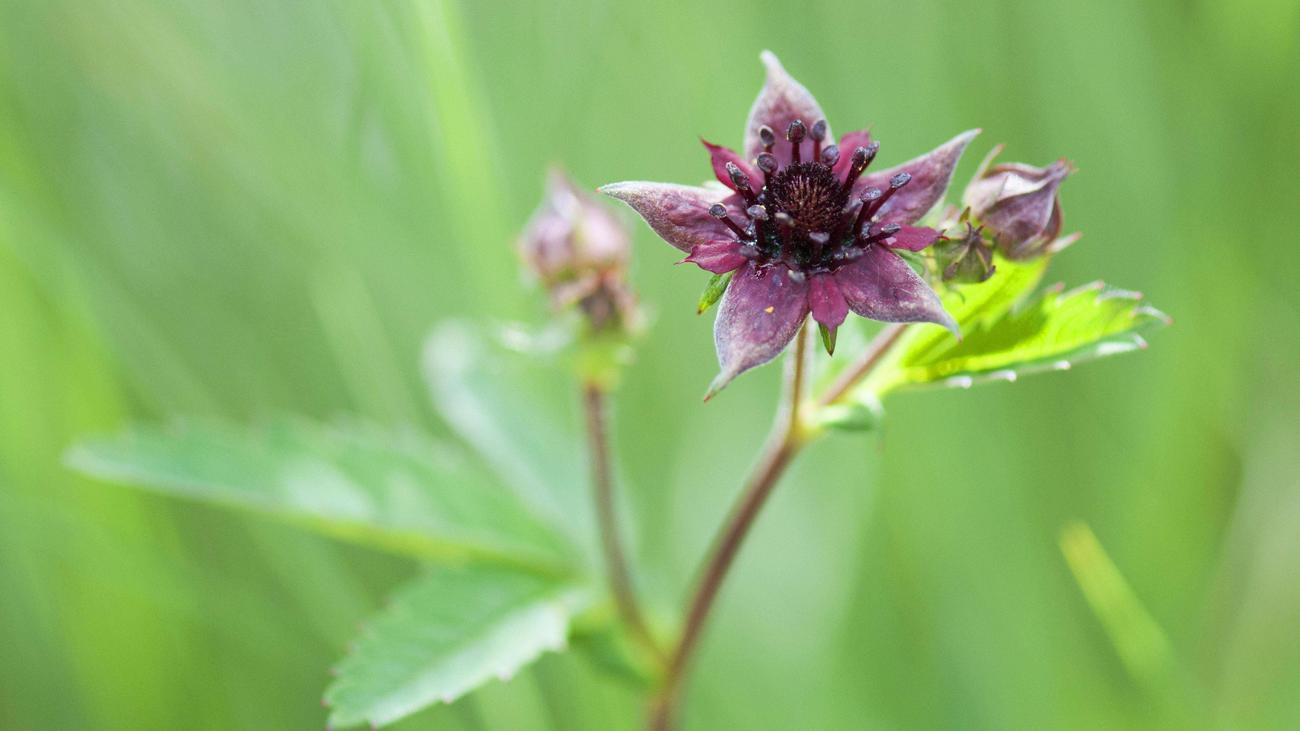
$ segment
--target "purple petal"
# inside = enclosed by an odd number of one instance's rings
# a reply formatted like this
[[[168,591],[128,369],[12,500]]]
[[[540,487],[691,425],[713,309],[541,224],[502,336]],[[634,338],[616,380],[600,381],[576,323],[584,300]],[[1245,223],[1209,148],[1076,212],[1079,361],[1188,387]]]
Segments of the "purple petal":
[[[769,51],[763,51],[760,57],[766,68],[766,81],[751,108],[744,135],[744,151],[747,159],[755,159],[763,150],[758,131],[760,127],[766,125],[776,133],[778,140],[772,152],[783,166],[791,161],[791,144],[785,140],[785,133],[791,122],[797,119],[802,121],[809,128],[825,116],[816,100],[806,88],[788,74],[775,55]],[[812,141],[806,138],[800,147],[805,161],[811,154]],[[834,139],[828,126],[826,139]]]
[[[847,316],[848,310],[848,305],[836,282],[834,276],[829,274],[817,274],[810,279],[809,302],[812,315],[820,323],[833,330],[843,323]]]
[[[733,235],[725,224],[709,215],[709,207],[716,203],[730,204],[729,191],[716,191],[705,188],[663,183],[628,181],[601,186],[600,191],[626,203],[638,213],[660,237],[679,250],[690,253],[695,246],[729,238]],[[739,210],[743,210],[743,202],[739,202]]]
[[[897,233],[883,241],[887,247],[897,249],[903,249],[914,252],[923,250],[938,240],[941,234],[938,230],[926,227],[903,226]]]
[[[880,212],[879,219],[882,223],[912,224],[929,212],[944,196],[955,168],[965,148],[980,131],[976,129],[964,132],[931,152],[889,169],[863,175],[854,185],[853,196],[859,195],[868,188],[874,187],[883,191],[888,189],[890,179],[904,171],[912,176],[910,182],[889,199]]]
[[[839,150],[839,157],[833,169],[837,177],[843,180],[851,166],[853,152],[858,147],[867,147],[871,141],[871,136],[868,130],[858,130],[849,132],[842,136],[838,144]]]
[[[885,247],[872,246],[864,255],[837,270],[834,275],[838,285],[851,310],[862,317],[885,322],[929,322],[942,325],[958,335],[958,325],[944,309],[938,297],[922,279],[896,254]]]
[[[784,265],[777,264],[760,267],[749,261],[736,272],[722,300],[714,327],[714,339],[721,371],[710,386],[706,399],[719,391],[738,375],[775,358],[797,334],[809,311],[807,280],[801,277],[795,279]]]
[[[739,253],[742,244],[734,240],[728,241],[719,241],[698,245],[693,248],[689,256],[681,261],[693,263],[705,270],[715,274],[721,274],[735,270],[749,260]]]
[[[757,170],[753,168],[736,152],[724,146],[716,145],[705,140],[700,139],[709,151],[713,170],[717,179],[724,185],[733,190],[737,190],[727,170],[727,163],[735,163],[754,183],[755,190],[762,186],[762,179]]]

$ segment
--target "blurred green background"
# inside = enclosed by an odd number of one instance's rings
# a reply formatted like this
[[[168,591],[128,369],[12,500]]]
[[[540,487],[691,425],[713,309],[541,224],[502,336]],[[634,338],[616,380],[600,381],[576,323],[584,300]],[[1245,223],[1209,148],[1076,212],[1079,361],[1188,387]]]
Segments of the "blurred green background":
[[[1300,7],[1296,0],[1103,2],[606,2],[602,0],[265,3],[5,0],[0,4],[0,729],[277,729],[321,727],[320,691],[357,622],[418,567],[267,522],[78,479],[60,465],[60,453],[78,435],[176,415],[358,414],[444,433],[419,382],[419,345],[435,321],[458,314],[541,321],[542,297],[521,287],[511,240],[538,199],[545,164],[560,160],[586,185],[627,178],[696,181],[709,175],[697,135],[734,145],[763,74],[756,53],[768,46],[818,95],[838,132],[873,123],[891,165],[975,125],[986,129],[959,173],[962,181],[991,143],[1007,142],[1007,158],[1041,164],[1068,155],[1081,170],[1063,189],[1067,229],[1087,232],[1048,275],[1075,284],[1097,278],[1142,291],[1177,320],[1145,352],[1011,385],[898,396],[882,435],[833,438],[805,455],[760,522],[724,595],[695,673],[687,716],[693,729],[897,729],[1298,728],[1300,720],[1300,250],[1294,232],[1300,103]],[[764,433],[779,374],[768,367],[742,379],[708,407],[698,401],[715,368],[708,322],[692,313],[704,276],[669,265],[675,253],[638,225],[635,282],[658,316],[617,403],[617,436],[645,589],[660,612],[674,612],[699,555]],[[574,657],[550,657],[517,678],[401,723],[406,729],[630,729],[638,727],[638,697]],[[1170,676],[1156,683],[1131,672],[1081,593],[1057,544],[1064,525],[1085,520],[1168,638]]]

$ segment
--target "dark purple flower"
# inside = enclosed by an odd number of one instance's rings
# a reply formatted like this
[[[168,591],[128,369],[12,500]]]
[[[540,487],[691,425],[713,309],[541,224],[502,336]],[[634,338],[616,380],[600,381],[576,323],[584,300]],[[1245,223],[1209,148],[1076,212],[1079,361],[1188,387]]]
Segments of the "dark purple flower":
[[[914,225],[943,198],[958,159],[978,130],[967,131],[931,152],[891,168],[867,174],[880,146],[867,131],[848,132],[836,144],[821,108],[807,89],[790,76],[771,52],[761,54],[768,75],[746,122],[743,154],[705,141],[719,184],[700,187],[648,182],[620,182],[600,189],[634,208],[660,237],[689,256],[684,259],[714,273],[734,272],[715,321],[715,340],[721,371],[710,391],[715,392],[741,373],[774,358],[792,340],[809,314],[832,335],[850,311],[867,318],[889,322],[932,322],[958,330],[935,294],[893,250],[920,251],[939,239],[940,231]]]
[[[981,223],[985,231],[991,235],[1004,255],[1011,259],[1021,260],[1031,258],[1045,252],[1058,238],[1062,225],[1061,209],[1058,196],[1059,185],[1075,170],[1069,161],[1062,159],[1042,168],[1019,163],[991,164],[1002,149],[999,145],[988,156],[963,194],[963,204],[969,207],[973,218]]]
[[[626,325],[634,318],[635,300],[626,285],[626,271],[630,253],[630,239],[625,226],[600,202],[577,186],[560,170],[554,168],[548,173],[546,190],[542,201],[518,239],[518,250],[527,268],[547,290],[554,308],[560,309],[576,304],[583,310],[593,328],[599,330]]]

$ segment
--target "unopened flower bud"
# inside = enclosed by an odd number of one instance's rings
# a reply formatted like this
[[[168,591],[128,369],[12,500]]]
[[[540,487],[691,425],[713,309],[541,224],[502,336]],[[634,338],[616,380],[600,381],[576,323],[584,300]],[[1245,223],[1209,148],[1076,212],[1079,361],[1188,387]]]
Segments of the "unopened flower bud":
[[[518,239],[518,248],[527,270],[546,288],[554,307],[560,309],[576,304],[582,309],[593,328],[599,330],[611,325],[626,322],[633,313],[635,302],[626,284],[626,269],[630,254],[630,238],[623,224],[602,204],[576,186],[563,172],[554,169],[549,173],[543,200]]]
[[[986,160],[963,194],[963,205],[970,207],[973,218],[980,223],[1002,253],[1010,259],[1021,260],[1031,258],[1044,252],[1059,237],[1062,222],[1058,191],[1060,185],[1074,170],[1074,165],[1063,159],[1041,168],[1019,163],[989,165],[1000,150],[999,146]]]

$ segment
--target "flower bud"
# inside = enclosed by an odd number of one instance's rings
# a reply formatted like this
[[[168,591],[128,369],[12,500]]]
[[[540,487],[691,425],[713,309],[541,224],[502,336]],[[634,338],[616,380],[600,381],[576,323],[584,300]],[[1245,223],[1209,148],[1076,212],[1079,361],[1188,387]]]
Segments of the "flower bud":
[[[977,228],[966,222],[965,226],[966,230],[961,236],[941,241],[933,246],[933,250],[939,269],[942,281],[950,283],[965,284],[983,282],[993,275],[996,268],[993,262],[992,245],[984,238],[982,228]]]
[[[625,326],[635,311],[635,299],[626,284],[626,271],[630,253],[630,238],[623,224],[597,200],[580,189],[561,171],[553,169],[549,172],[543,200],[518,239],[518,249],[526,268],[546,289],[555,308],[562,309],[575,304],[583,311],[594,330]]]
[[[1001,150],[1000,146],[990,154],[963,194],[963,205],[970,207],[972,216],[995,242],[1002,253],[1010,259],[1023,260],[1042,254],[1059,236],[1062,222],[1058,191],[1060,185],[1075,169],[1069,161],[1061,159],[1044,168],[1018,163],[989,165]]]

